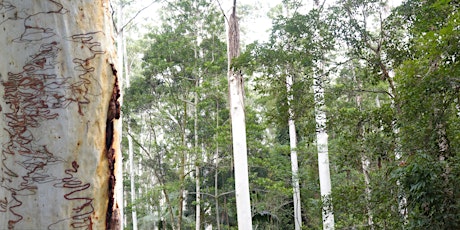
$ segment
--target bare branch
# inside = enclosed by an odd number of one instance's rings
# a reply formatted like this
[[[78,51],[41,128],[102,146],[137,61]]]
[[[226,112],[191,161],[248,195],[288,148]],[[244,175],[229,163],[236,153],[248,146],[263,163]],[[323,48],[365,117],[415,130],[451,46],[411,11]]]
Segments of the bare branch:
[[[217,2],[222,13],[224,17],[224,18],[228,24],[229,21],[225,13],[221,4],[219,0],[216,0],[216,2]]]
[[[137,11],[135,15],[129,19],[127,23],[122,26],[119,30],[121,32],[123,32],[126,27],[142,12],[151,6],[155,3],[159,2],[159,0],[154,0],[156,1],[153,1],[148,5],[144,7],[138,11]]]
[[[346,90],[343,92],[359,92],[370,93],[385,94],[389,95],[390,98],[394,98],[394,97],[390,92],[383,90],[374,90],[358,89],[354,89],[350,90]]]
[[[136,144],[137,145],[141,148],[150,159],[153,160],[152,155],[151,157],[150,151],[145,148],[133,135],[131,132],[127,131],[128,134]]]

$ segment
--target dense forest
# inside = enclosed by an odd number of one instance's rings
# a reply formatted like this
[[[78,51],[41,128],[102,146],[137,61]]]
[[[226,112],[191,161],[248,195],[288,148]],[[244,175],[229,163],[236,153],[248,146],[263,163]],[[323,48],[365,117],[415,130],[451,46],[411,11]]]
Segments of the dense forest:
[[[267,11],[255,3],[237,1],[236,10],[242,36],[240,54],[228,63],[227,30],[231,9],[219,0],[177,0],[155,1],[141,9],[134,1],[119,0],[112,3],[118,32],[118,54],[121,58],[119,75],[123,80],[123,134],[122,147],[124,159],[125,229],[238,229],[234,170],[242,165],[235,164],[232,143],[232,117],[230,113],[228,69],[242,74],[244,81],[244,107],[252,229],[323,229],[366,229],[460,229],[460,53],[460,2],[452,0],[406,0],[394,7],[384,0],[346,0],[328,1],[284,0]],[[243,34],[255,29],[246,22],[261,15],[273,21],[268,38],[247,42]],[[143,10],[158,15],[153,23],[135,24],[131,21]],[[155,11],[148,7],[153,4],[157,6]]]

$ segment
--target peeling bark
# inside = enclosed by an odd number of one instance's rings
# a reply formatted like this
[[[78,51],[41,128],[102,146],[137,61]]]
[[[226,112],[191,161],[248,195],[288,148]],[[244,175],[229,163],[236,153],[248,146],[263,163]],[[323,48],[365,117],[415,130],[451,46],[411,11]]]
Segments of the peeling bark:
[[[107,157],[109,168],[109,174],[110,172],[108,187],[108,203],[106,215],[106,229],[121,229],[121,218],[118,203],[114,202],[115,196],[116,173],[115,168],[115,164],[117,159],[116,154],[116,144],[115,129],[114,120],[119,120],[121,111],[119,100],[120,96],[120,90],[118,85],[118,81],[116,76],[117,72],[112,63],[111,65],[112,71],[115,78],[115,82],[113,87],[112,94],[109,105],[107,113],[106,130],[106,147]]]

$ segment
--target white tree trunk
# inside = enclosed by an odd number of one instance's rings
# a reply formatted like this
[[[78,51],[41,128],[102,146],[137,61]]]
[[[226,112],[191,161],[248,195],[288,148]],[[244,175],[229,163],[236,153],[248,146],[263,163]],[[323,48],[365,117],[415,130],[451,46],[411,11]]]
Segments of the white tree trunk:
[[[407,221],[408,214],[407,211],[407,200],[406,195],[401,184],[399,178],[396,182],[399,191],[398,192],[398,207],[400,215],[403,217],[405,224]],[[393,133],[394,133],[396,137],[395,158],[396,161],[400,161],[402,157],[399,135],[399,129],[396,125],[396,121],[397,120],[393,121]]]
[[[362,170],[364,178],[365,184],[366,206],[368,218],[368,223],[369,229],[373,230],[374,228],[373,216],[372,209],[370,204],[372,196],[372,191],[370,181],[370,177],[369,173],[370,169],[370,162],[369,157],[365,154],[363,150],[362,149],[361,156],[361,160]],[[364,134],[364,129],[361,124],[359,128],[360,135],[359,133],[360,138],[363,138]],[[361,97],[359,94],[357,97],[358,106],[361,110]]]
[[[219,201],[218,181],[219,167],[219,159],[220,161],[219,154],[219,140],[218,142],[219,134],[218,130],[219,126],[219,103],[217,100],[216,109],[216,132],[215,139],[216,147],[214,156],[215,164],[214,185],[214,192],[215,204],[216,224],[217,230],[220,230],[220,220]]]
[[[398,209],[400,214],[403,218],[404,219],[404,223],[407,223],[408,214],[407,211],[407,198],[402,185],[401,184],[400,180],[399,179],[396,181],[399,192],[398,190]],[[396,137],[395,152],[395,159],[396,161],[400,161],[403,155],[401,148],[402,150],[401,142],[399,136],[399,126],[398,128],[396,117],[392,122],[392,130]],[[389,88],[389,92],[391,96],[391,105],[394,109],[399,110],[395,101],[394,90],[395,88],[393,80],[394,76],[394,72],[392,71],[388,71],[388,81],[390,86]],[[401,111],[397,111],[398,113]]]
[[[115,67],[116,61],[108,0],[96,1],[85,0],[79,1],[44,0],[40,1],[0,1],[0,82],[0,127],[1,152],[0,219],[0,229],[121,229],[121,221],[120,210],[123,204],[116,188],[121,165],[117,127],[119,120],[120,106],[118,100],[120,95]]]
[[[371,163],[369,158],[366,154],[364,150],[364,145],[363,147],[361,143],[360,149],[361,155],[361,163],[365,184],[366,206],[368,218],[368,223],[369,229],[373,230],[374,228],[373,215],[371,205],[372,192],[369,173],[370,169],[370,163]],[[361,90],[363,86],[362,87],[362,82],[357,79],[354,65],[350,65],[353,75],[354,84],[358,85],[358,89]],[[364,139],[365,131],[363,123],[359,121],[358,126],[359,138],[361,142]],[[362,109],[362,98],[361,94],[356,94],[356,101],[358,109],[361,113]],[[376,100],[379,105],[378,96]]]
[[[130,179],[130,195],[132,206],[132,224],[133,230],[137,230],[137,215],[135,203],[136,201],[135,177],[134,162],[134,157],[133,142],[132,137],[129,135],[127,136],[128,140],[128,151]],[[128,133],[130,133],[130,127],[128,124]]]
[[[124,68],[126,61],[126,55],[124,51],[125,43],[125,39],[124,32],[121,28],[123,27],[123,7],[121,2],[118,2],[117,13],[118,20],[117,23],[117,27],[119,30],[117,34],[117,54],[118,58],[117,69],[117,74],[120,80],[120,84],[119,85],[120,89],[123,89],[125,83],[123,80],[124,73],[125,68]],[[122,191],[118,194],[123,194],[124,196],[123,189],[123,182],[121,181],[116,185],[120,187],[116,190]],[[124,214],[124,205],[120,213],[123,221],[121,226],[125,227]],[[123,132],[122,131],[122,122],[119,122],[117,128],[119,133]],[[120,99],[120,103],[123,104],[123,98],[121,95]],[[123,180],[122,172],[120,171],[121,176],[119,180]],[[120,200],[124,200],[123,196],[120,196]]]
[[[370,161],[368,157],[363,153],[361,157],[362,171],[363,171],[364,179],[366,187],[365,186],[366,202],[366,206],[368,217],[368,223],[369,229],[373,230],[374,228],[373,215],[372,209],[370,204],[372,196],[372,190],[370,184],[370,178],[369,174],[370,168]]]
[[[196,83],[195,87],[196,87],[194,95],[194,108],[195,106],[194,115],[194,144],[196,156],[195,168],[195,172],[196,194],[196,219],[195,228],[196,230],[200,230],[201,226],[201,206],[200,202],[201,202],[200,180],[200,170],[201,158],[200,154],[198,150],[198,92],[197,92],[199,85],[199,80],[197,80]]]
[[[289,128],[291,159],[292,181],[293,191],[294,213],[295,230],[300,230],[302,227],[301,204],[300,195],[300,187],[299,183],[297,151],[296,152],[297,146],[297,141],[295,123],[294,114],[293,110],[291,106],[291,102],[293,101],[292,88],[293,81],[292,76],[288,75],[286,77],[286,84],[288,96],[287,101],[288,99],[288,103],[289,109],[288,107],[289,118],[288,122]]]
[[[325,110],[325,103],[324,94],[323,81],[320,76],[315,76],[313,85],[314,95],[315,109],[316,131],[317,137],[316,144],[317,142],[318,160],[319,177],[320,183],[320,188],[323,204],[322,217],[323,215],[323,229],[328,230],[334,229],[334,218],[332,202],[331,197],[331,182],[329,165],[328,146],[328,138],[326,126],[326,122],[327,120]]]
[[[460,100],[459,98],[455,98],[457,99],[454,99],[455,103],[455,107],[457,111],[457,117],[460,117]]]
[[[228,22],[228,72],[229,94],[229,99],[232,128],[233,151],[234,159],[235,181],[235,187],[238,227],[240,230],[247,229],[252,229],[252,218],[250,200],[247,152],[246,131],[244,105],[244,88],[243,77],[240,71],[234,69],[231,65],[232,59],[239,56],[239,29],[238,20],[236,16],[236,0],[234,0],[233,9]]]

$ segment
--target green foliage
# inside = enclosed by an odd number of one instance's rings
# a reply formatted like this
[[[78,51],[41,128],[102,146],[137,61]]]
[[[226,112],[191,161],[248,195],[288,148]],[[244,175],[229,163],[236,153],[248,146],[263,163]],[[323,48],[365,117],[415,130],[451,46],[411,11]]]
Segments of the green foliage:
[[[458,127],[458,109],[457,111],[459,86],[456,79],[458,75],[458,41],[458,27],[458,4],[450,1],[428,1],[421,4],[409,1],[403,5],[398,13],[412,20],[410,31],[412,36],[411,45],[412,59],[408,59],[402,63],[397,73],[397,79],[400,84],[399,90],[402,113],[400,117],[403,148],[408,154],[406,161],[407,166],[399,170],[404,179],[406,191],[410,200],[409,207],[410,227],[414,229],[427,228],[434,228],[453,229],[458,228],[460,224],[454,216],[458,216],[459,206],[454,191],[458,190],[455,175],[451,173],[454,169],[458,151],[458,138],[456,138]]]
[[[340,0],[328,8],[319,7],[306,13],[301,11],[303,1],[285,1],[270,12],[273,22],[269,42],[249,44],[232,65],[246,73],[246,116],[249,157],[251,198],[254,226],[265,229],[294,229],[288,124],[289,108],[293,110],[298,140],[299,176],[301,187],[303,229],[321,229],[322,223],[315,137],[314,103],[312,90],[313,74],[323,73],[328,82],[325,92],[332,184],[332,198],[337,229],[370,229],[368,218],[372,216],[374,229],[445,229],[459,229],[460,198],[460,124],[459,3],[451,0],[406,1],[400,6],[389,11],[383,0]],[[167,4],[160,27],[152,31],[134,48],[143,54],[142,62],[137,63],[138,72],[125,93],[123,111],[135,140],[146,149],[134,148],[143,173],[137,176],[136,188],[142,191],[136,202],[128,204],[127,213],[134,206],[138,212],[141,225],[146,228],[155,222],[171,227],[178,218],[179,188],[188,191],[183,228],[194,228],[195,198],[194,166],[200,166],[203,224],[217,225],[216,204],[222,229],[237,229],[229,114],[227,98],[226,53],[221,12],[208,1],[177,0]],[[194,147],[194,109],[198,112],[198,148]],[[180,181],[181,153],[186,155],[186,180]],[[399,204],[401,197],[407,198],[407,217],[401,216]],[[367,183],[363,168],[363,158],[369,161]],[[291,92],[286,89],[286,77],[293,77]],[[169,204],[165,204],[165,193],[170,198]],[[244,7],[246,12],[258,7]],[[281,15],[284,9],[288,10],[287,15]],[[125,137],[122,146],[128,146]],[[127,192],[130,185],[124,181]],[[195,156],[203,154],[202,160]],[[174,216],[171,221],[170,210]]]

